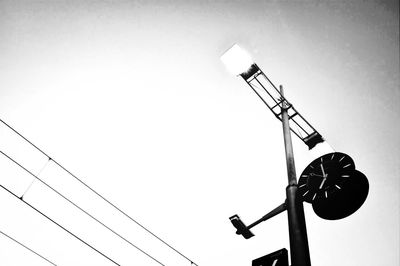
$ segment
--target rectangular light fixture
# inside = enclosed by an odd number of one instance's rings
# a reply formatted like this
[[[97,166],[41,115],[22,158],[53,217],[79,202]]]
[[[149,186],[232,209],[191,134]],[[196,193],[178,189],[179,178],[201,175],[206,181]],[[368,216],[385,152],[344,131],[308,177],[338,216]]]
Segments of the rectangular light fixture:
[[[248,239],[254,236],[254,235],[241,220],[239,216],[237,215],[235,215],[229,218],[230,220],[233,225],[237,230],[236,234],[241,235],[246,239]]]
[[[221,56],[221,60],[227,68],[229,72],[230,72],[235,75],[239,75],[244,73],[248,71],[249,69],[253,64],[254,63],[250,55],[238,45],[236,44],[235,44]]]

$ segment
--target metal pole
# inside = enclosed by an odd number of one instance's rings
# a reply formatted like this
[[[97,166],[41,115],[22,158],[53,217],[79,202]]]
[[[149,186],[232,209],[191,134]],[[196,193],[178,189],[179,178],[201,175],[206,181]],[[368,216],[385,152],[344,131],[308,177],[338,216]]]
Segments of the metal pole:
[[[289,184],[286,189],[289,232],[290,245],[291,263],[292,266],[311,266],[307,236],[304,213],[302,201],[298,193],[296,174],[290,130],[287,106],[284,101],[281,110],[282,108],[282,120],[284,140],[285,148],[288,179]],[[280,92],[282,96],[284,96],[282,84],[280,87]]]

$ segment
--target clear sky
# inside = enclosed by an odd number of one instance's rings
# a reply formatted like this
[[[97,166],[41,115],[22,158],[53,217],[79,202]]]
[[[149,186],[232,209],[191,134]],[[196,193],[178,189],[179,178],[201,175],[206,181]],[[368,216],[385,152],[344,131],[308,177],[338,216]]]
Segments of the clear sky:
[[[399,175],[400,132],[399,123],[399,6],[397,1],[128,1],[8,1],[0,0],[0,117],[73,173],[200,266],[213,265],[251,265],[251,260],[289,246],[286,213],[281,214],[253,229],[254,237],[248,241],[237,235],[228,218],[237,212],[246,223],[251,223],[284,201],[287,179],[281,125],[244,82],[228,73],[219,58],[235,42],[244,47],[273,82],[284,86],[286,96],[296,108],[324,137],[334,150],[349,154],[369,180],[370,192],[365,204],[353,216],[337,221],[325,221],[316,216],[308,203],[305,209],[312,265],[353,266],[399,265]],[[188,261],[156,240],[102,201],[5,127],[0,124],[0,148],[100,220],[168,266],[191,265]],[[15,238],[58,265],[113,265],[108,261],[5,192],[0,190],[1,213],[0,230]],[[36,180],[25,194],[24,199],[122,265],[159,265],[64,201]],[[50,265],[0,234],[0,265]],[[19,196],[25,193],[33,179],[3,156],[0,160],[0,182]],[[297,175],[319,154],[309,152],[301,141],[293,138]]]

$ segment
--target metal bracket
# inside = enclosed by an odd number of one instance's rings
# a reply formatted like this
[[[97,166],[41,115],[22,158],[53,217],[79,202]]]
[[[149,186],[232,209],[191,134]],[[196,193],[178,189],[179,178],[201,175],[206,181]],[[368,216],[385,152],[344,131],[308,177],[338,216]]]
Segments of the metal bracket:
[[[286,201],[280,205],[259,219],[253,223],[248,226],[245,225],[237,214],[229,218],[235,228],[237,229],[236,234],[241,235],[246,239],[248,239],[254,236],[254,234],[249,230],[253,227],[264,221],[265,221],[277,215],[286,210]]]

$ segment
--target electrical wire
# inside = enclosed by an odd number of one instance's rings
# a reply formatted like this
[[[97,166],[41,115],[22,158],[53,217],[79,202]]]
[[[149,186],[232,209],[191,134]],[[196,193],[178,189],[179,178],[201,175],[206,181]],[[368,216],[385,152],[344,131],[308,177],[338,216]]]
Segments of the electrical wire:
[[[19,197],[14,193],[2,185],[0,183],[0,187],[4,190],[11,194],[13,196],[21,201],[28,206],[59,227],[80,241],[90,248],[98,253],[116,265],[121,266],[118,263],[103,253],[76,235],[61,225],[39,210],[32,205],[27,202]]]
[[[126,242],[130,245],[138,250],[159,264],[163,266],[166,266],[158,260],[131,242],[121,235],[99,220],[75,203],[62,194],[51,186],[49,185],[37,176],[31,172],[4,152],[0,150],[0,153],[10,160],[29,174],[39,181],[58,195],[88,216],[95,221]],[[20,199],[23,199],[21,195]]]
[[[2,123],[14,132],[32,146],[62,169],[88,189],[99,197],[119,212],[144,230],[148,233],[177,253],[188,261],[193,265],[197,266],[199,265],[195,263],[190,259],[182,253],[162,239],[143,225],[129,215],[110,201],[103,196],[98,192],[88,185],[58,162],[51,157],[16,130],[0,118],[0,122]]]
[[[38,253],[25,245],[20,242],[14,238],[8,235],[0,230],[0,233],[10,239],[26,249],[38,256],[49,263],[53,265],[57,266],[57,265],[48,259]]]

